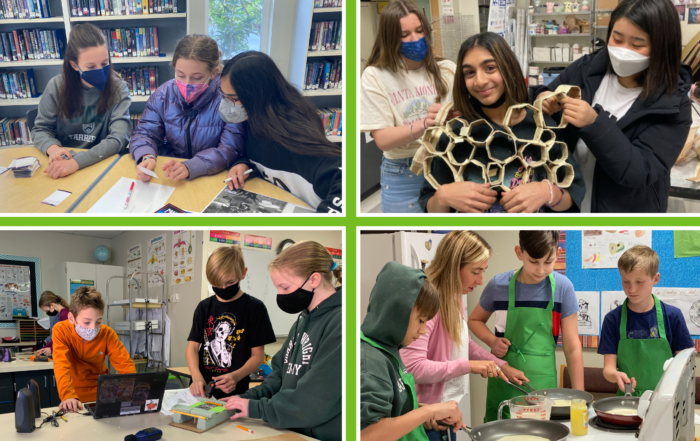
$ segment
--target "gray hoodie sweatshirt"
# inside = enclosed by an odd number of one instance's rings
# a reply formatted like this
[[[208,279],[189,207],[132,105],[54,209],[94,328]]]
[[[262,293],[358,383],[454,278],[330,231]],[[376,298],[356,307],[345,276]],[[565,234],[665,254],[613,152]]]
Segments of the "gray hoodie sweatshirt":
[[[126,83],[119,81],[118,101],[103,115],[97,115],[97,106],[102,93],[99,89],[83,87],[81,101],[81,113],[70,119],[57,117],[59,92],[63,81],[62,74],[51,79],[41,97],[35,122],[31,135],[34,145],[45,154],[50,146],[55,144],[62,147],[88,149],[73,156],[81,169],[94,164],[112,155],[120,153],[128,145],[132,130],[129,113],[131,101]]]

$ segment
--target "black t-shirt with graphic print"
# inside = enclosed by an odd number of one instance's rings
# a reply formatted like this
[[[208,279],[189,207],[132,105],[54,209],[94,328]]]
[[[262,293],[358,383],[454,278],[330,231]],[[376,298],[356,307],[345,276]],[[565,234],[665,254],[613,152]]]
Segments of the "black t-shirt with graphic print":
[[[200,302],[195,310],[192,326],[188,340],[201,344],[199,351],[199,369],[207,384],[213,377],[235,371],[243,366],[250,358],[252,348],[276,342],[276,338],[265,305],[261,300],[244,293],[240,298],[230,302],[220,302],[216,296],[212,296]],[[233,392],[227,394],[218,389],[214,389],[214,396],[218,398],[245,393],[249,387],[250,380],[247,376],[240,380]]]

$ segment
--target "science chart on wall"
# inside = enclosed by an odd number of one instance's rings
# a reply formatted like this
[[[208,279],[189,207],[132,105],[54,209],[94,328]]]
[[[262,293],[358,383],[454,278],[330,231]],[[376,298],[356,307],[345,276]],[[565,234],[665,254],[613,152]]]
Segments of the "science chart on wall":
[[[12,320],[13,315],[22,316],[27,316],[31,314],[31,290],[30,269],[28,266],[6,265],[0,265],[0,320]]]
[[[141,260],[142,256],[141,251],[141,244],[138,244],[129,248],[127,258],[127,278],[131,278],[133,274],[141,272]]]
[[[190,230],[177,230],[172,233],[171,263],[172,262],[170,275],[171,277],[171,285],[186,284],[191,283],[194,277],[195,253],[195,233]]]
[[[636,245],[645,245],[651,248],[652,242],[652,234],[651,230],[583,230],[582,239],[582,269],[617,268],[617,264],[618,260],[623,253],[630,248]]]
[[[161,235],[150,240],[149,245],[147,258],[148,278],[148,287],[150,288],[163,286],[163,284],[160,277],[156,276],[154,273],[160,274],[165,280],[166,276],[166,252],[165,237]]]

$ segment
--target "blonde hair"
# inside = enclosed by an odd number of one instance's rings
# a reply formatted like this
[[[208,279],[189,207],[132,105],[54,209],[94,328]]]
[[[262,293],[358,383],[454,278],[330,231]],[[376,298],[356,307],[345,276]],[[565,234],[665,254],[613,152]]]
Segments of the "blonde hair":
[[[461,344],[461,340],[463,313],[457,294],[462,294],[461,271],[464,266],[470,263],[480,262],[490,257],[491,247],[480,235],[470,231],[451,231],[439,243],[435,257],[426,270],[427,278],[437,287],[440,297],[440,314],[442,323],[453,342],[457,345]]]
[[[90,308],[98,309],[100,312],[104,313],[105,304],[101,296],[101,293],[93,287],[87,287],[83,286],[75,290],[71,297],[70,307],[69,308],[74,318],[77,318],[80,311]]]
[[[658,273],[659,263],[659,259],[657,253],[652,249],[643,245],[637,245],[624,252],[618,261],[618,269],[623,272],[628,273],[633,271],[638,268],[643,270],[648,275],[653,278]]]
[[[207,279],[212,286],[221,287],[230,279],[232,274],[240,282],[243,277],[245,269],[245,262],[240,245],[233,245],[229,247],[221,247],[216,249],[207,260],[206,271],[205,271]]]
[[[222,67],[222,54],[215,40],[208,35],[198,34],[190,34],[179,40],[174,51],[171,65],[174,70],[177,62],[180,58],[201,62],[207,65],[210,72],[213,72],[216,67]],[[218,73],[222,72],[220,68]]]
[[[306,278],[315,273],[319,273],[324,283],[330,287],[333,287],[332,281],[333,275],[331,268],[334,262],[328,250],[322,245],[314,241],[301,241],[284,250],[272,260],[267,269],[287,270],[296,276]]]
[[[51,291],[44,291],[41,295],[39,301],[39,307],[50,307],[51,304],[58,304],[65,308],[69,308],[69,304],[61,297],[57,295]]]

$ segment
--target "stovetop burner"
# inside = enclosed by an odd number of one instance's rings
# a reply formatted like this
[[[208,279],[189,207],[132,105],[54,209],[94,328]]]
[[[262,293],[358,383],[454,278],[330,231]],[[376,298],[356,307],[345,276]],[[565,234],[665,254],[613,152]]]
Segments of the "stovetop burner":
[[[593,416],[589,421],[589,425],[594,428],[601,431],[617,433],[635,433],[639,430],[639,426],[627,426],[619,425],[611,423],[604,421],[597,416]]]

